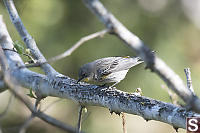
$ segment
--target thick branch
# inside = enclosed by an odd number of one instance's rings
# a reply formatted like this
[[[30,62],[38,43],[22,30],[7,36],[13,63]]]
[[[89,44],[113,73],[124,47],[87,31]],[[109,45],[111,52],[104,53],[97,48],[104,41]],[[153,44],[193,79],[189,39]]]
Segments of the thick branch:
[[[17,83],[15,79],[16,78],[14,78],[10,75],[11,73],[7,70],[7,66],[6,62],[5,57],[3,54],[3,51],[1,47],[0,50],[0,62],[1,64],[5,64],[6,66],[4,72],[4,79],[7,84],[9,87],[12,93],[21,101],[25,104],[27,108],[31,111],[34,116],[36,116],[50,124],[51,124],[66,131],[74,133],[78,132],[78,131],[74,129],[74,128],[63,123],[59,121],[54,118],[49,116],[42,112],[35,110],[34,106],[32,104],[27,97],[23,94],[21,90],[25,89],[21,87],[17,84]]]
[[[63,98],[67,98],[71,99],[76,102],[80,103],[84,105],[91,105],[102,106],[108,108],[112,111],[119,112],[124,112],[132,114],[141,116],[145,119],[150,120],[156,120],[164,122],[172,125],[178,127],[185,128],[185,121],[186,117],[199,116],[199,115],[180,107],[175,106],[175,105],[163,102],[148,98],[139,96],[135,96],[134,94],[130,94],[116,89],[110,90],[106,88],[101,88],[97,86],[93,85],[86,84],[81,82],[80,84],[76,84],[76,81],[67,77],[61,76],[63,77],[58,77],[52,80],[50,80],[46,77],[42,75],[38,75],[29,71],[21,71],[18,75],[16,71],[16,73],[12,75],[17,75],[19,81],[24,80],[25,84],[21,82],[24,85],[28,85],[26,86],[34,88],[34,91],[38,92],[43,95],[49,96],[53,96]],[[19,76],[23,74],[25,76]]]
[[[185,128],[185,117],[198,116],[200,115],[195,113],[168,103],[166,103],[148,98],[140,96],[135,96],[134,94],[130,94],[119,90],[114,89],[110,90],[109,89],[88,84],[81,82],[77,85],[77,81],[66,76],[60,75],[55,76],[57,77],[51,78],[44,75],[33,72],[25,68],[19,70],[18,66],[24,65],[21,59],[17,53],[12,51],[4,51],[6,58],[8,62],[9,68],[11,72],[11,76],[16,79],[19,84],[23,86],[28,88],[32,88],[35,92],[40,94],[44,96],[53,96],[63,98],[68,98],[73,100],[84,105],[93,105],[107,107],[112,111],[119,112],[123,112],[137,115],[141,116],[145,119],[150,120],[155,120],[164,122],[173,125],[174,127],[178,127]],[[2,20],[2,17],[0,17],[0,45],[4,48],[8,48],[13,47],[12,41]],[[46,119],[46,114],[42,113],[36,113],[35,115],[46,121],[53,123],[54,119],[52,118]],[[33,107],[28,103],[24,103],[30,110],[34,111]]]
[[[42,112],[36,110],[32,104],[26,96],[22,92],[23,88],[19,85],[24,81],[18,82],[22,79],[17,79],[14,75],[17,73],[16,77],[19,73],[18,72],[20,72],[28,70],[27,72],[29,71],[28,69],[24,69],[20,71],[20,70],[18,67],[18,65],[24,65],[20,57],[16,52],[12,51],[3,51],[2,47],[6,48],[9,47],[9,48],[13,46],[12,41],[9,35],[6,27],[4,23],[1,14],[0,17],[0,46],[0,62],[2,70],[4,76],[4,80],[5,82],[8,86],[13,94],[26,105],[27,108],[31,111],[33,115],[38,117],[43,120],[53,125],[66,131],[72,132],[74,133],[78,131],[72,127],[61,122],[52,117],[49,116]],[[30,82],[28,83],[27,84],[25,80],[24,84],[25,86],[29,84],[30,84]],[[22,77],[27,78],[26,75],[21,75]],[[41,83],[39,82],[38,82],[39,84]],[[31,86],[34,87],[36,86]]]
[[[85,105],[93,105],[107,107],[112,111],[119,112],[124,112],[141,116],[147,120],[156,120],[171,124],[175,127],[185,128],[185,117],[198,116],[200,115],[195,113],[168,103],[163,102],[148,98],[140,96],[135,96],[134,94],[130,94],[119,90],[113,89],[112,90],[105,88],[80,82],[78,85],[75,80],[63,75],[58,75],[53,78],[33,72],[25,68],[19,70],[18,66],[24,65],[21,59],[18,54],[12,51],[4,51],[7,60],[11,71],[11,76],[16,79],[19,84],[25,87],[32,88],[35,92],[40,94],[44,96],[54,96],[62,98],[68,98]],[[0,29],[5,29],[0,31],[0,43],[3,48],[12,48],[12,41],[1,19],[0,20]],[[47,121],[47,120],[52,122],[55,121],[53,118],[43,119],[47,117],[42,112],[35,114],[42,119]],[[28,107],[29,107],[29,103],[25,103]]]
[[[124,41],[126,45],[127,45],[141,57],[146,63],[148,68],[149,68],[154,72],[160,76],[170,88],[178,94],[187,104],[191,104],[195,111],[196,111],[200,112],[200,100],[195,96],[188,90],[179,76],[159,58],[156,56],[154,54],[137,36],[132,33],[109,12],[103,5],[99,0],[83,0],[84,4],[103,22],[108,29],[112,29],[112,30],[117,36],[119,38]]]
[[[145,119],[151,119],[161,121],[172,125],[178,127],[185,128],[185,117],[198,116],[198,114],[196,114],[183,108],[178,107],[171,104],[166,103],[154,100],[149,98],[138,96],[124,92],[115,89],[111,90],[93,85],[87,84],[82,82],[79,84],[75,83],[77,81],[65,76],[58,76],[52,79],[50,79],[46,76],[33,72],[25,68],[23,69],[18,69],[16,66],[23,63],[18,54],[14,52],[10,51],[5,51],[6,58],[8,61],[11,72],[12,77],[16,79],[18,83],[26,87],[31,88],[36,92],[44,96],[54,96],[62,98],[68,98],[85,105],[94,105],[106,107],[112,111],[119,112],[124,112],[141,116]],[[8,46],[12,45],[12,42],[6,34],[1,34],[3,32],[0,32],[0,38],[1,42],[0,41],[1,46]],[[36,117],[37,116],[44,120],[54,121],[54,118],[44,119],[46,114],[40,113],[36,113]],[[26,103],[27,106],[33,111],[34,111],[33,107],[30,107],[30,104]],[[3,29],[1,22],[0,28]]]
[[[35,59],[40,63],[42,62],[46,62],[46,60],[44,56],[42,54],[38,48],[34,39],[28,32],[22,22],[20,18],[13,2],[13,0],[3,0],[6,7],[10,16],[10,18],[12,22],[15,26],[19,34],[26,45],[30,50]],[[46,64],[42,64],[41,66],[44,71],[47,75],[53,75],[58,74],[49,64],[45,63]]]

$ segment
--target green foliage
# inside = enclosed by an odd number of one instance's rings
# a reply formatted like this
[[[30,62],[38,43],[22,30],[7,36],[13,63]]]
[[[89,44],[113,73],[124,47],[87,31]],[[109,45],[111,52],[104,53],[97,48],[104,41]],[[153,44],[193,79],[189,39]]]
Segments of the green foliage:
[[[26,62],[25,63],[31,64],[29,63],[34,63],[34,60],[32,56],[31,57],[31,53],[30,49],[25,49],[22,44],[19,43],[19,41],[15,41],[13,45],[14,45],[14,49],[15,49],[17,53],[19,53]],[[29,59],[28,60],[28,61],[25,60]]]
[[[29,94],[27,94],[28,96],[32,98],[37,99],[35,95],[33,93],[32,88],[29,89]]]
[[[14,47],[19,54],[22,55],[24,52],[24,47],[22,46],[23,45],[18,42],[20,41],[15,41],[13,45],[14,45]]]

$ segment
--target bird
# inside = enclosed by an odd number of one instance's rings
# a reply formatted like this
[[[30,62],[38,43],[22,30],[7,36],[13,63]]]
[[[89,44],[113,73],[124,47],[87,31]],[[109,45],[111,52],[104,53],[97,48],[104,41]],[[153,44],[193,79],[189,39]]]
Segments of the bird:
[[[95,61],[85,64],[84,65],[80,67],[78,74],[79,79],[78,77],[77,83],[83,80],[84,82],[92,81],[96,83],[101,83],[102,85],[103,86],[109,83],[114,83],[110,86],[111,88],[113,87],[119,83],[120,81],[124,79],[126,75],[130,68],[144,62],[145,61],[142,61],[140,57],[134,57],[126,56],[124,57],[107,57],[95,60]]]

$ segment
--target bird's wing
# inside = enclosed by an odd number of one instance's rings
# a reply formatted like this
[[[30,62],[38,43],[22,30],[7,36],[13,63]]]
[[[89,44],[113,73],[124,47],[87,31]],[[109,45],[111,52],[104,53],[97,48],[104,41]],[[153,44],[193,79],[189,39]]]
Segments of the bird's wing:
[[[96,60],[97,73],[100,77],[101,76],[107,75],[111,73],[120,71],[125,70],[127,70],[136,65],[142,62],[141,60],[140,62],[138,57],[135,58],[131,57],[107,57],[109,58],[105,58],[98,60]]]

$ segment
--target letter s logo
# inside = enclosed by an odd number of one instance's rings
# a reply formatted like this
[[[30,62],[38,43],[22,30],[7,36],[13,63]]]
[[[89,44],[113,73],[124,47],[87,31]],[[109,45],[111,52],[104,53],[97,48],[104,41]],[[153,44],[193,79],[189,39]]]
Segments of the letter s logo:
[[[197,126],[198,120],[196,119],[189,119],[188,124],[188,130],[192,132],[199,130],[198,129],[198,124]]]

